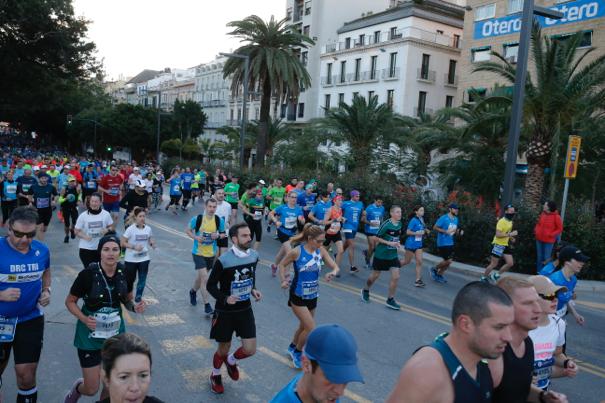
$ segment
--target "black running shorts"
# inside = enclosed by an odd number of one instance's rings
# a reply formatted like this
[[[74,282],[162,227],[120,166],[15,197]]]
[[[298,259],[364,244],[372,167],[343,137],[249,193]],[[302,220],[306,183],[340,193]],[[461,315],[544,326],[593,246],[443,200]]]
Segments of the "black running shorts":
[[[17,322],[14,338],[12,342],[0,343],[0,362],[4,362],[8,361],[12,349],[14,352],[14,358],[15,364],[37,363],[40,358],[43,343],[44,325],[44,316],[42,316],[23,322]]]
[[[215,340],[220,343],[230,342],[235,331],[236,336],[245,339],[249,339],[256,338],[256,328],[252,307],[243,311],[235,312],[214,312],[212,320],[212,325],[210,333],[210,338]]]

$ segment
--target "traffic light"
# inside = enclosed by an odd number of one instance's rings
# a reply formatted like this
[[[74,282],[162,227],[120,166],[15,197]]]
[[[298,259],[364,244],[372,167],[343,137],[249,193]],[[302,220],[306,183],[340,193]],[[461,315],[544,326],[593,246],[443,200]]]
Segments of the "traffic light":
[[[67,123],[69,126],[72,122],[72,115],[67,115]]]
[[[112,150],[112,147],[108,146],[107,146],[106,150],[109,152],[113,151]]]

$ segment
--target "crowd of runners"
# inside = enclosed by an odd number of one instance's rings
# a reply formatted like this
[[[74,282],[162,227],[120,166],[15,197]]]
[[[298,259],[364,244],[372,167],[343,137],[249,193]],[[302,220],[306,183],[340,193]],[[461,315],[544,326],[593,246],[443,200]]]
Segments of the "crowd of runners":
[[[37,402],[36,371],[41,352],[44,327],[43,307],[51,302],[50,252],[43,237],[52,219],[63,221],[66,244],[77,238],[82,267],[64,303],[77,320],[74,341],[83,377],[75,380],[64,402],[76,402],[82,396],[96,396],[103,380],[102,402],[159,402],[145,395],[150,382],[151,354],[145,342],[125,330],[122,308],[139,314],[145,311],[144,293],[151,251],[157,244],[145,217],[150,214],[182,214],[197,203],[201,213],[192,216],[184,232],[192,239],[192,256],[195,272],[189,291],[189,303],[196,306],[200,295],[206,315],[212,318],[210,337],[219,344],[211,360],[210,389],[219,395],[225,392],[221,371],[223,363],[231,380],[239,380],[238,362],[256,353],[256,327],[251,301],[263,299],[255,283],[263,233],[281,243],[270,272],[289,293],[288,303],[297,321],[291,343],[285,350],[301,373],[273,398],[273,402],[337,401],[349,382],[364,382],[357,364],[357,347],[353,334],[338,325],[316,326],[315,320],[322,267],[329,267],[324,281],[337,281],[342,272],[360,273],[355,265],[356,237],[363,231],[368,245],[361,250],[370,273],[359,295],[366,304],[372,301],[370,290],[383,271],[390,275],[386,307],[397,311],[401,308],[395,298],[401,269],[415,260],[415,287],[424,288],[422,261],[428,233],[435,230],[441,262],[427,272],[434,284],[447,284],[446,271],[453,261],[457,236],[464,235],[458,218],[459,206],[452,202],[432,226],[425,222],[423,205],[405,213],[399,205],[384,206],[382,195],[368,195],[372,202],[364,205],[360,191],[293,177],[285,187],[282,177],[245,183],[219,169],[211,174],[202,169],[177,167],[166,174],[153,165],[58,157],[4,155],[1,165],[0,197],[6,237],[0,239],[0,373],[5,369],[13,350],[18,390],[17,402]],[[526,402],[563,402],[566,397],[549,389],[551,377],[574,377],[579,367],[565,355],[565,315],[569,312],[582,325],[584,320],[574,305],[576,276],[589,258],[572,245],[557,249],[552,259],[538,260],[540,274],[524,280],[498,275],[514,265],[509,243],[518,235],[513,226],[515,207],[506,205],[504,217],[498,221],[485,277],[460,289],[453,303],[451,331],[418,350],[404,367],[388,401],[395,402]],[[119,378],[133,387],[120,389],[112,379],[114,365],[129,365],[118,358],[119,354],[137,356]],[[241,340],[241,346],[230,348],[234,332]]]

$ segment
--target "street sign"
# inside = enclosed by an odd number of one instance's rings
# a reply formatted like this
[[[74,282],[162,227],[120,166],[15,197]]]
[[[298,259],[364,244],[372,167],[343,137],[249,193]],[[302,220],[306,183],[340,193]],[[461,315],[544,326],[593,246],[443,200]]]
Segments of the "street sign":
[[[581,136],[570,135],[569,138],[567,154],[565,166],[564,177],[566,179],[573,179],[576,177],[579,159],[581,140]]]

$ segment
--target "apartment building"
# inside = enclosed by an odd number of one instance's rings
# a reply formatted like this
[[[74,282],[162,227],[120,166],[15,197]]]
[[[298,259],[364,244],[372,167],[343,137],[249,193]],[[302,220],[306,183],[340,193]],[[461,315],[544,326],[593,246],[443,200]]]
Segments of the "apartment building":
[[[379,103],[386,103],[397,113],[414,117],[422,113],[431,113],[446,106],[450,107],[459,104],[457,97],[457,87],[459,76],[459,61],[461,53],[464,9],[456,4],[435,0],[426,0],[421,3],[403,2],[387,10],[348,22],[338,29],[336,40],[325,44],[320,55],[320,81],[316,116],[323,116],[326,110],[351,101],[356,94],[367,98],[377,96]]]
[[[458,89],[458,97],[465,102],[472,102],[476,95],[484,95],[497,83],[509,85],[492,73],[483,72],[471,74],[474,64],[481,61],[496,60],[490,53],[495,50],[513,63],[517,61],[519,34],[521,27],[521,13],[524,0],[469,0],[465,16],[464,33],[464,43],[460,64],[461,70],[468,73],[461,76]],[[565,15],[559,20],[537,17],[545,34],[549,35],[552,39],[564,40],[572,34],[579,31],[583,32],[584,38],[581,46],[586,48],[593,47],[597,48],[582,63],[589,63],[605,52],[605,0],[580,0],[572,1],[550,0],[537,0],[536,4],[558,10]],[[533,63],[530,56],[528,68],[531,74],[533,70]]]

